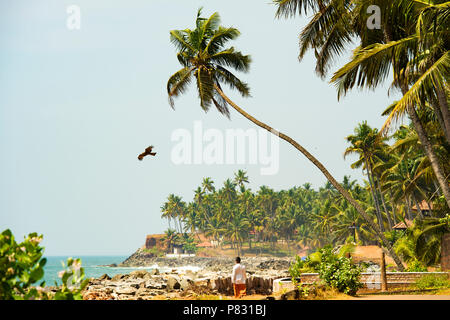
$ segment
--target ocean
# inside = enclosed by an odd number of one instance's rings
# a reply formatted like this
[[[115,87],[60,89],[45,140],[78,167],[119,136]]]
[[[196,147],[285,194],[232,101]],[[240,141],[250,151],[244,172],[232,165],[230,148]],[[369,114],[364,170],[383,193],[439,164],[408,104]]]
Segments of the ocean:
[[[105,267],[101,265],[118,264],[126,259],[129,256],[77,256],[76,258],[80,258],[87,278],[97,278],[106,273],[111,277],[117,274],[127,274],[135,270],[152,270],[158,266],[140,267],[141,268],[122,267]],[[61,262],[66,264],[68,256],[48,256],[46,265],[44,267],[44,280],[47,286],[51,286],[55,285],[55,281],[61,285],[61,281],[57,273],[63,270]],[[40,284],[40,280],[37,284]]]

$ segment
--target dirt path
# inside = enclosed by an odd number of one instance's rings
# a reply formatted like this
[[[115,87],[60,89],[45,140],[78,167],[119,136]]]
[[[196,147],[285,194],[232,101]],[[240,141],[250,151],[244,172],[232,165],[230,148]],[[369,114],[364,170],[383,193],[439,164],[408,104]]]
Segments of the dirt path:
[[[450,300],[450,295],[362,295],[364,296],[360,296],[352,298],[350,299],[352,300]]]

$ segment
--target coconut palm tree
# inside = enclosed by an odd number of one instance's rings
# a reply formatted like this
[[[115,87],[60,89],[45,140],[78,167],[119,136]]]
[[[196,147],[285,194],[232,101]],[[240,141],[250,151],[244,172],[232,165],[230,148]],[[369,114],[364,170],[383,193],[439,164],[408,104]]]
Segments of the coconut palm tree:
[[[419,260],[428,265],[438,264],[441,256],[441,242],[443,234],[450,232],[450,215],[447,214],[445,218],[427,218],[422,220],[416,221],[413,232],[415,248],[415,252]]]
[[[392,66],[394,79],[393,86],[400,89],[403,96],[393,109],[382,129],[383,134],[387,131],[392,122],[407,113],[412,121],[441,188],[450,208],[450,187],[442,166],[429,141],[429,137],[418,115],[419,110],[427,102],[432,104],[448,142],[450,142],[450,113],[448,107],[448,82],[450,66],[450,54],[447,41],[450,10],[449,2],[439,0],[431,1],[395,0],[274,0],[278,6],[277,15],[286,17],[304,13],[314,13],[309,23],[302,31],[300,45],[300,59],[308,49],[314,50],[317,61],[316,70],[323,77],[332,62],[342,54],[352,38],[360,38],[361,44],[354,51],[352,60],[336,72],[331,80],[338,87],[338,98],[355,86],[360,87],[376,88],[388,75]],[[368,15],[367,8],[373,4],[381,8],[382,15],[381,30],[370,30],[367,26]]]
[[[366,170],[372,195],[376,210],[378,222],[382,231],[385,232],[384,228],[382,218],[376,187],[376,183],[373,168],[376,161],[379,160],[381,150],[383,146],[381,141],[378,137],[378,133],[376,129],[372,129],[367,123],[367,121],[364,121],[355,128],[355,134],[347,136],[346,140],[352,144],[344,151],[344,158],[351,154],[359,154],[359,159],[350,166],[353,168],[357,168],[364,166]]]
[[[436,23],[426,18],[428,11],[436,11],[435,19],[448,23],[448,16],[450,12],[450,7],[447,3],[441,11],[432,9],[436,7],[433,3],[424,7],[424,3],[420,1],[412,1],[401,0],[394,2],[383,2],[384,17],[391,20],[401,13],[409,19],[400,22],[394,27],[386,20],[384,25],[385,35],[383,41],[373,42],[355,49],[352,60],[336,72],[331,80],[338,88],[339,97],[355,86],[362,87],[375,88],[386,79],[392,66],[394,79],[393,86],[400,89],[403,96],[396,104],[382,128],[383,133],[387,132],[392,122],[407,113],[411,119],[426,154],[429,159],[437,180],[450,208],[450,187],[441,163],[430,142],[429,134],[419,116],[420,110],[427,102],[434,103],[441,97],[441,107],[438,117],[450,123],[448,109],[446,94],[447,90],[447,81],[450,76],[450,53],[445,40],[449,36]],[[445,126],[443,130],[450,142],[450,132]],[[416,2],[420,2],[419,6],[411,4]],[[398,25],[404,28],[397,29]]]
[[[244,192],[245,188],[244,182],[245,183],[249,183],[248,177],[246,171],[242,170],[238,170],[237,174],[236,172],[235,175],[234,180],[233,182],[239,186],[241,190],[241,192]]]
[[[169,229],[165,231],[165,234],[163,238],[162,237],[163,242],[167,245],[168,250],[171,251],[174,245],[175,245],[179,242],[180,238],[178,232],[177,234],[176,230],[172,229],[169,228]]]
[[[224,49],[226,42],[239,37],[239,31],[234,28],[226,28],[219,26],[220,22],[218,13],[214,13],[208,19],[201,17],[201,10],[199,10],[196,18],[195,29],[175,30],[170,31],[172,42],[179,51],[176,57],[183,67],[169,78],[167,88],[170,103],[173,108],[173,98],[185,92],[192,79],[195,78],[200,101],[201,108],[207,112],[213,103],[220,113],[229,116],[228,105],[246,118],[258,126],[276,135],[290,144],[298,150],[320,170],[328,180],[356,209],[368,222],[389,251],[400,269],[403,270],[403,266],[393,250],[389,242],[384,236],[382,232],[363,209],[316,158],[297,142],[290,137],[251,116],[236,104],[223,92],[221,84],[227,84],[230,88],[235,89],[245,97],[249,96],[249,86],[240,80],[226,68],[232,68],[238,71],[248,72],[251,60],[249,56],[237,51],[232,47]]]
[[[175,227],[178,228],[177,232],[182,233],[183,228],[182,223],[186,213],[186,203],[182,199],[182,198],[173,194],[170,194],[167,202],[163,205],[162,209],[163,213],[162,212],[162,217],[166,217],[175,220]],[[178,226],[177,224],[178,221]]]
[[[202,191],[204,192],[208,191],[209,192],[215,192],[215,190],[214,183],[210,177],[207,177],[203,179],[202,184]]]

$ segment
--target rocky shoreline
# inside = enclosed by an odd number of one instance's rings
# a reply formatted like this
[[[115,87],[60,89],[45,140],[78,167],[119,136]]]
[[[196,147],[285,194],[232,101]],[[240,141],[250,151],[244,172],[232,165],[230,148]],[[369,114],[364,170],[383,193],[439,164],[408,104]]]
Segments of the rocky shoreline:
[[[225,257],[183,257],[175,258],[157,257],[149,255],[139,250],[117,266],[122,267],[145,267],[158,266],[158,269],[133,271],[129,274],[120,274],[111,278],[106,274],[97,279],[91,279],[83,294],[83,298],[87,300],[142,300],[161,299],[192,298],[198,295],[233,295],[230,273],[234,264],[233,258]],[[256,294],[271,295],[273,280],[289,276],[288,268],[293,259],[289,258],[261,257],[242,257],[242,263],[247,269],[247,294]]]

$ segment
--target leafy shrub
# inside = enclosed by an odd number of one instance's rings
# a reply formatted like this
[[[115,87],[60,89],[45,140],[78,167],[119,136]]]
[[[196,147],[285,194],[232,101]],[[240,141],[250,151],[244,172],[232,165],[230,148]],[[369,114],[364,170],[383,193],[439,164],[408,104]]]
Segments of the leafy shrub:
[[[325,247],[319,251],[321,254],[321,262],[319,266],[319,277],[329,286],[336,289],[341,292],[351,295],[355,295],[358,289],[363,287],[363,286],[359,279],[362,270],[359,267],[352,263],[351,259],[344,257],[340,257],[334,254],[331,247]]]
[[[431,275],[425,275],[416,281],[415,284],[416,287],[421,290],[435,288],[450,288],[450,279],[445,275],[435,275],[429,274]]]
[[[428,271],[426,266],[421,262],[416,259],[413,259],[415,260],[411,260],[408,264],[408,268],[405,270],[408,272],[424,272]]]
[[[84,269],[81,266],[81,259],[68,258],[67,263],[67,268],[59,273],[59,275],[62,280],[62,284],[61,286],[52,298],[55,300],[82,300],[82,293],[83,289],[88,285],[89,279],[84,279],[85,277]]]
[[[356,265],[352,263],[351,259],[345,257],[346,253],[351,252],[352,248],[349,246],[340,249],[338,254],[333,253],[333,247],[329,246],[311,254],[304,260],[297,256],[295,260],[291,265],[289,269],[290,274],[295,285],[298,286],[300,292],[308,295],[308,289],[295,281],[301,276],[302,273],[313,272],[318,272],[320,277],[328,287],[334,288],[341,292],[352,295],[356,294],[357,290],[363,286],[359,279],[362,270]]]
[[[30,291],[30,286],[40,280],[44,274],[43,268],[46,263],[46,259],[41,257],[43,248],[38,245],[42,239],[42,235],[38,235],[34,233],[29,234],[22,243],[17,243],[11,231],[9,229],[2,232],[0,236],[0,299],[16,299],[20,297],[30,298],[34,292]],[[42,281],[41,286],[46,285]]]
[[[143,249],[143,252],[149,254],[151,254],[157,257],[163,257],[165,254],[165,252],[159,248],[157,247],[153,247],[151,248],[147,248]]]
[[[317,272],[317,267],[319,266],[320,262],[320,255],[313,254],[305,258],[304,261],[301,257],[297,256],[296,257],[294,262],[292,262],[289,268],[289,272],[293,280],[294,279],[299,278],[302,273],[303,273]]]
[[[11,231],[7,229],[0,234],[0,300],[20,300],[39,299],[46,300],[50,299],[63,300],[67,300],[82,299],[81,293],[88,283],[88,279],[84,280],[84,271],[81,267],[81,260],[69,258],[67,262],[67,269],[60,272],[60,276],[63,283],[58,289],[55,294],[49,294],[41,288],[46,285],[44,281],[40,282],[38,287],[31,286],[40,281],[44,275],[44,267],[46,263],[46,259],[42,257],[44,248],[39,246],[43,236],[36,233],[30,233],[21,243],[17,243]]]

